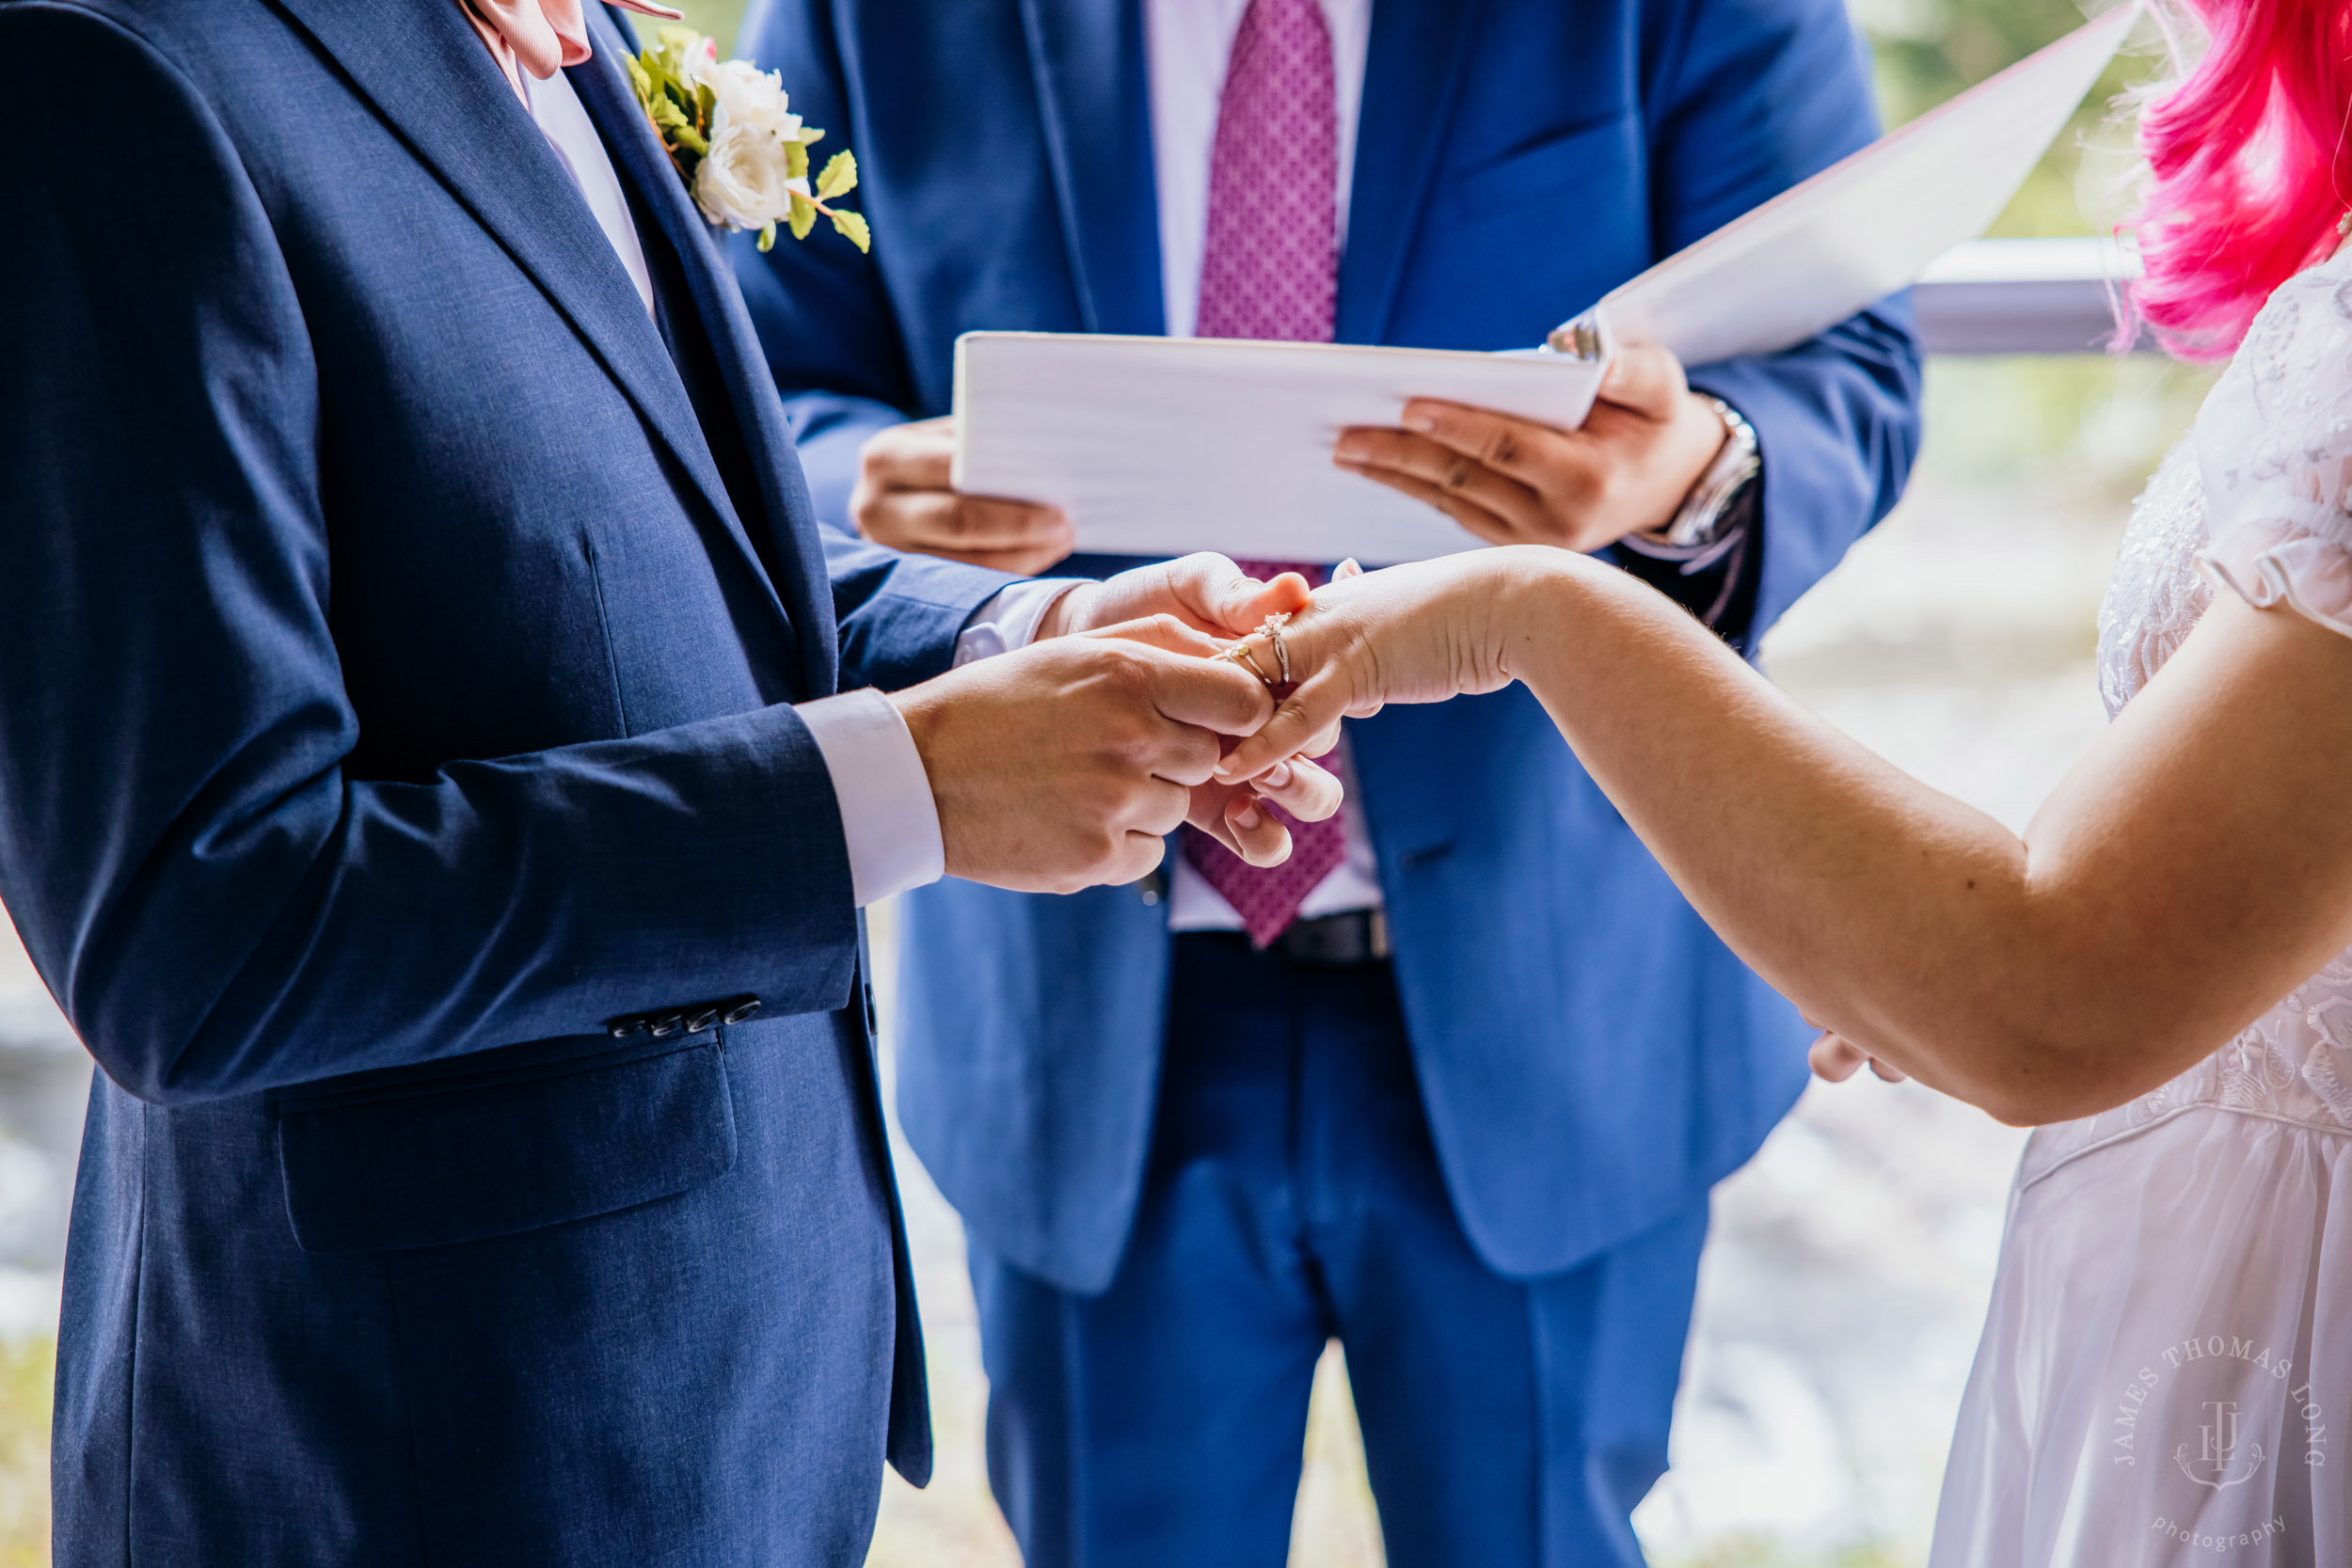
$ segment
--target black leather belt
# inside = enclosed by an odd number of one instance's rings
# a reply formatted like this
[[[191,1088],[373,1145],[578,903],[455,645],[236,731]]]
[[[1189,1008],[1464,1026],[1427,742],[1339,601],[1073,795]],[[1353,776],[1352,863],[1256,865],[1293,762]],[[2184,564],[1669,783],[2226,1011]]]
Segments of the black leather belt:
[[[1295,921],[1265,949],[1293,962],[1319,966],[1344,966],[1384,961],[1391,955],[1385,912],[1378,910],[1365,910]],[[1185,934],[1245,943],[1248,939],[1239,931],[1209,931]]]
[[[1348,965],[1386,960],[1391,952],[1385,911],[1377,909],[1345,911],[1323,917],[1295,921],[1271,945],[1295,962],[1321,965]]]

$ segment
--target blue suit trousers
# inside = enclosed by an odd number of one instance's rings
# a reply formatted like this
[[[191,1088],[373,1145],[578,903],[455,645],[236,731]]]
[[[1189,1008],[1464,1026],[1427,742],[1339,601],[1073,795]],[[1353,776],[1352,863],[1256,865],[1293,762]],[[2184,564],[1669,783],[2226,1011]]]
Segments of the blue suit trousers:
[[[1389,965],[1304,966],[1220,932],[1179,937],[1163,1086],[1137,1224],[1109,1288],[1096,1295],[1067,1291],[970,1243],[992,1397],[988,1419],[990,1477],[1031,1568],[1281,1567],[1286,1559],[1312,1372],[1328,1338],[1343,1344],[1390,1560],[1396,1568],[1544,1563],[1549,1568],[1639,1568],[1628,1514],[1666,1466],[1666,1439],[1708,1213],[1704,1202],[1565,1273],[1527,1281],[1502,1277],[1479,1259],[1455,1217],[1439,1171]]]

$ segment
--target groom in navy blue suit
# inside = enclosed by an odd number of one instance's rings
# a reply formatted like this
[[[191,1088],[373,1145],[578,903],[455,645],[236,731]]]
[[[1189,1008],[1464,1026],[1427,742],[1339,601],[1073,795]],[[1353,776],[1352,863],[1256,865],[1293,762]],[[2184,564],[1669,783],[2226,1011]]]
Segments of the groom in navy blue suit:
[[[1661,1470],[1711,1184],[1747,1159],[1804,1083],[1804,1029],[1685,905],[1521,688],[1348,724],[1355,805],[1314,888],[1259,888],[1194,840],[1137,884],[1045,899],[949,880],[907,900],[901,1111],[910,1139],[966,1223],[990,1380],[990,1473],[1032,1564],[1280,1563],[1289,1531],[1311,1373],[1328,1337],[1343,1342],[1392,1563],[1636,1563],[1628,1515]],[[825,521],[902,546],[1034,571],[1069,547],[1068,518],[946,484],[946,415],[956,335],[974,328],[1273,336],[1475,349],[1521,348],[1622,280],[1867,142],[1876,131],[1864,55],[1836,0],[757,0],[740,47],[783,72],[801,110],[850,135],[883,242],[871,256],[739,246],[738,268]],[[1744,648],[1895,502],[1916,443],[1917,356],[1899,300],[1781,355],[1692,368],[1695,396],[1604,410],[1574,446],[1594,500],[1547,512],[1488,485],[1529,539],[1605,546]],[[1470,467],[1395,436],[1451,511],[1480,511]],[[1694,411],[1712,435],[1692,461],[1660,436]]]
[[[930,1467],[921,1355],[873,1071],[860,906],[945,871],[1036,890],[1134,879],[1179,818],[1221,822],[1221,800],[1191,787],[1271,706],[1254,677],[1179,650],[1078,637],[946,673],[1011,578],[820,534],[734,279],[620,71],[623,36],[594,11],[558,55],[534,0],[0,0],[0,49],[85,100],[103,123],[0,140],[0,890],[44,978],[98,1060],[69,1240],[53,1446],[57,1564],[846,1567],[866,1552],[885,1457],[918,1483]],[[1271,601],[1226,563],[1200,559],[1057,602],[1057,632],[1167,612],[1208,627],[1253,626]]]

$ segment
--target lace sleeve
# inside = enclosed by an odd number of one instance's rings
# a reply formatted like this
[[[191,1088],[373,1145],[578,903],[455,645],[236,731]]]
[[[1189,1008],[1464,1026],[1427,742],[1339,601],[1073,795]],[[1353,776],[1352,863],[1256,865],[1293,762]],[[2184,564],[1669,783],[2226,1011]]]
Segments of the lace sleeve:
[[[2210,541],[2199,561],[2210,578],[2259,608],[2283,604],[2337,631],[2352,636],[2352,259],[2349,251],[2281,286],[2266,306],[2201,420],[2197,442],[2206,480]]]

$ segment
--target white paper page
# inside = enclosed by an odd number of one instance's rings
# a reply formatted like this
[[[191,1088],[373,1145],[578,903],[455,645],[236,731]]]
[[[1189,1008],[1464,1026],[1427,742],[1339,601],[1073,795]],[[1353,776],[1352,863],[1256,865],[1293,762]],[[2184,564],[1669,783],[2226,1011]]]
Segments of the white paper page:
[[[955,402],[959,436],[953,483],[961,491],[1057,504],[1073,516],[1082,551],[1168,554],[1206,548],[1256,559],[1393,563],[1454,552],[1481,543],[1434,510],[1329,464],[1333,438],[1348,424],[1392,424],[1410,397],[1441,398],[1576,428],[1588,413],[1602,364],[1570,356],[1499,356],[1340,345],[975,332],[959,340]],[[2063,39],[1653,267],[1595,306],[1609,341],[1662,342],[1691,364],[1788,348],[1915,280],[1935,259],[1996,217],[2113,56],[2138,12],[2129,5]]]
[[[1496,409],[1572,430],[1584,420],[1599,379],[1600,365],[1555,355],[1509,356],[1362,346],[1051,334],[969,333],[958,341],[956,489],[1056,504],[1073,517],[1081,551],[1167,555],[1205,548],[1237,556],[1328,563],[1351,556],[1375,565],[1454,553],[1481,543],[1435,510],[1331,465],[1335,436],[1350,424],[1394,425],[1410,397],[1435,397]]]
[[[2126,6],[2082,27],[1682,250],[1606,295],[1594,311],[1611,341],[1661,344],[1691,365],[1788,348],[1915,281],[1940,255],[1982,232],[1999,215],[2108,64],[2139,12]]]

